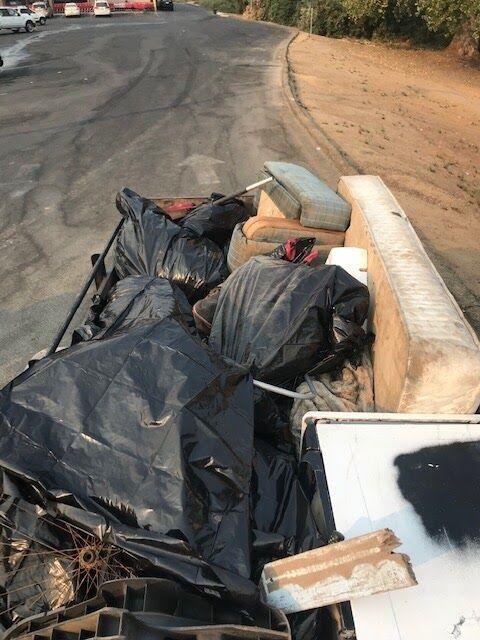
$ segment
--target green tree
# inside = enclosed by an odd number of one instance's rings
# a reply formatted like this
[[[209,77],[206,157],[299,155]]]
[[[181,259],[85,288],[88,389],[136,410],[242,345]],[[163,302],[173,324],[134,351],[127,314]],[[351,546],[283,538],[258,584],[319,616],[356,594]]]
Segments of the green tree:
[[[393,34],[402,34],[414,37],[424,28],[424,23],[418,15],[416,0],[342,0],[342,4],[348,15],[351,24],[355,25],[355,29],[349,28],[354,35],[363,35],[370,37],[375,34],[386,36]]]
[[[353,24],[368,37],[371,37],[376,30],[385,24],[387,14],[390,2],[389,0],[341,0],[349,17]]]
[[[342,0],[301,0],[298,6],[296,22],[296,26],[305,31],[310,30],[311,10],[313,8],[313,29],[314,33],[326,36],[335,37],[340,37],[349,34],[349,18],[346,10],[343,4]]]
[[[267,20],[287,25],[294,25],[297,12],[297,7],[299,0],[264,0],[265,10],[265,15]]]
[[[478,55],[479,51],[480,27],[480,0],[416,0],[419,13],[433,32],[443,32],[452,38],[452,47],[460,56],[471,57]]]

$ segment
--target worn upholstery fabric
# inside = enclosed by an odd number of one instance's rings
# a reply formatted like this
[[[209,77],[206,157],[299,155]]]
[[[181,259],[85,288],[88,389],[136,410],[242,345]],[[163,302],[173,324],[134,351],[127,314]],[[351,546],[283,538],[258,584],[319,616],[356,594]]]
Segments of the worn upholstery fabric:
[[[347,412],[375,412],[373,385],[373,371],[370,354],[364,351],[360,366],[354,367],[350,362],[339,372],[330,372],[322,374],[313,382],[317,395],[311,400],[295,400],[291,412],[291,432],[298,453],[300,453],[301,443],[301,429],[303,416],[310,411]],[[311,390],[305,381],[296,390],[301,393],[307,393]]]
[[[273,176],[276,180],[290,195],[294,201],[298,201],[301,207],[300,220],[302,226],[342,231],[346,230],[350,222],[351,206],[323,182],[303,167],[289,163],[268,161],[264,165],[266,172]]]

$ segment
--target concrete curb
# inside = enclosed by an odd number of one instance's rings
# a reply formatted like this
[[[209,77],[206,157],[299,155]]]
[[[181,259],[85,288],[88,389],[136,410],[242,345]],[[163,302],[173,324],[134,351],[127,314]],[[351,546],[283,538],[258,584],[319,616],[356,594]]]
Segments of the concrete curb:
[[[301,100],[290,59],[290,51],[291,47],[300,34],[300,31],[296,31],[288,42],[285,51],[285,62],[283,66],[282,79],[282,87],[286,103],[287,103],[291,113],[313,139],[318,147],[324,152],[338,170],[341,175],[345,175],[349,174],[353,171],[357,174],[362,174],[363,172],[361,168],[345,151],[336,141],[332,139],[324,129],[316,122],[308,109]]]

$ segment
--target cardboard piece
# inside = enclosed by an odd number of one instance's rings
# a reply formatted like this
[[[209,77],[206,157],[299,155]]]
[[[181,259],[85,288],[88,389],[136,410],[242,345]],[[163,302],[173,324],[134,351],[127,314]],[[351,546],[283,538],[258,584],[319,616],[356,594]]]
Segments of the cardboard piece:
[[[308,610],[375,594],[415,586],[417,582],[408,556],[392,551],[402,544],[390,529],[383,529],[368,534],[266,564],[261,577],[261,585],[265,602],[271,606],[281,609],[287,614]]]

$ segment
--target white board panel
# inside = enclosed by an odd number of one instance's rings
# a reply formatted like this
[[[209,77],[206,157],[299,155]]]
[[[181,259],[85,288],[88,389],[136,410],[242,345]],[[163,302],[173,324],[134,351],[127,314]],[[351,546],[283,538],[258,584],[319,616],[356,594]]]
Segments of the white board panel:
[[[469,540],[462,545],[448,536],[448,528],[434,536],[429,533],[422,518],[402,493],[399,486],[399,467],[395,463],[397,456],[415,454],[421,449],[461,442],[480,442],[480,424],[340,424],[337,420],[335,424],[317,424],[317,433],[324,461],[330,496],[337,529],[348,538],[386,527],[391,528],[404,544],[397,550],[410,556],[419,586],[383,595],[356,600],[352,604],[358,640],[479,640],[480,636],[480,540]],[[480,477],[480,448],[477,465],[472,464],[471,477],[477,482]],[[442,518],[442,504],[429,504],[429,508],[439,509]],[[453,492],[456,480],[454,472],[450,482]],[[432,459],[432,474],[438,470],[433,467],[437,463]],[[480,510],[480,491],[477,502]]]

